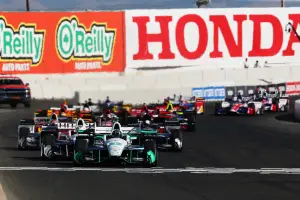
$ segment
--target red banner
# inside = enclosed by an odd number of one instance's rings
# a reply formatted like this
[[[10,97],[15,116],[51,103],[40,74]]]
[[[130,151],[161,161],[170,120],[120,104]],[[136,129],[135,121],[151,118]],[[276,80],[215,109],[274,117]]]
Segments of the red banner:
[[[90,72],[120,72],[124,71],[125,65],[125,50],[123,41],[124,25],[124,12],[22,12],[0,13],[0,73],[5,74],[38,74],[61,73]]]
[[[300,82],[287,82],[286,85],[286,94],[291,95],[296,95],[300,94]]]

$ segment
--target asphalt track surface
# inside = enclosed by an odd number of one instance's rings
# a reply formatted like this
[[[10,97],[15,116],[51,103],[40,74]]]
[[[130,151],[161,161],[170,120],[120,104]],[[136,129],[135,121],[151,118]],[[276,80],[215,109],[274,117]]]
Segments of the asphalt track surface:
[[[226,168],[247,169],[276,168],[300,168],[300,124],[293,121],[291,114],[273,113],[268,113],[263,116],[251,117],[217,117],[212,115],[212,106],[207,106],[206,114],[197,118],[197,133],[184,133],[184,149],[182,153],[160,152],[159,161],[161,173],[141,173],[133,168],[125,173],[123,168],[116,168],[121,171],[114,171],[110,169],[99,171],[63,171],[72,167],[72,163],[60,161],[58,162],[40,161],[38,151],[16,151],[16,129],[20,119],[31,117],[34,110],[54,103],[55,102],[36,102],[32,109],[18,108],[14,110],[7,108],[0,108],[0,181],[9,200],[23,200],[82,199],[87,200],[99,198],[112,200],[117,199],[184,199],[190,200],[233,199],[253,200],[258,199],[270,199],[275,200],[300,199],[300,174],[289,174],[229,173],[219,173]],[[5,169],[3,167],[35,167],[40,170],[22,170],[16,171]],[[202,168],[220,168],[212,173],[202,173]],[[57,168],[57,171],[51,171],[41,170],[42,167]],[[179,171],[172,173],[170,169]],[[193,168],[199,169],[193,172]]]

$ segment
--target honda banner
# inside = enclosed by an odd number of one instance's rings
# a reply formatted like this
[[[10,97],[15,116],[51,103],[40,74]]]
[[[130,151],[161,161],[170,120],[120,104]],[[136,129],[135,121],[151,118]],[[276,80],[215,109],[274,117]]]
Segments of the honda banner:
[[[300,55],[300,45],[298,40],[293,32],[285,32],[284,29],[290,21],[295,28],[300,22],[299,8],[244,8],[204,9],[199,12],[199,9],[178,9],[144,10],[129,10],[125,11],[126,32],[126,52],[127,70],[148,67],[162,68],[178,66],[196,66],[200,68],[209,68],[215,66],[220,66],[221,62],[224,66],[231,66],[243,68],[242,62],[247,58],[249,63],[253,63],[257,60],[266,60],[270,63],[287,62],[298,62]]]

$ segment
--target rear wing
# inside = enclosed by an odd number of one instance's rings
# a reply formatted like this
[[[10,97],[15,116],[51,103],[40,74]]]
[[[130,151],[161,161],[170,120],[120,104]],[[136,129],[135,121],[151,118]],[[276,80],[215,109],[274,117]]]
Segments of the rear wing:
[[[61,107],[50,107],[49,110],[53,110],[57,111],[61,109]],[[69,111],[74,111],[77,109],[73,107],[66,109]]]
[[[113,127],[95,127],[94,132],[96,134],[111,134],[112,130],[113,132]],[[138,131],[136,127],[121,127],[121,132],[125,134],[133,134],[138,132],[136,131]]]
[[[48,123],[50,122],[50,118],[48,117],[34,117],[34,119],[33,119],[35,124]]]
[[[20,125],[34,125],[35,123],[33,119],[21,119],[20,121]]]
[[[35,133],[35,125],[30,125],[20,124],[18,127],[18,134],[20,129],[20,128],[24,127],[29,128],[30,132],[31,133]]]

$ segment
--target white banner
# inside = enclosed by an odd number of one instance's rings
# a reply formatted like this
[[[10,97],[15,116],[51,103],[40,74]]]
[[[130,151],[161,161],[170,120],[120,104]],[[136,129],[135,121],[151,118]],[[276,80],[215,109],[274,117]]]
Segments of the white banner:
[[[147,10],[132,10],[126,11],[126,47],[127,69],[134,69],[146,67],[152,68],[156,68],[180,66],[193,66],[201,68],[210,68],[214,67],[223,68],[243,68],[245,59],[248,58],[248,65],[253,68],[257,60],[259,65],[262,68],[267,60],[268,63],[284,63],[299,62],[300,54],[300,43],[293,31],[289,33],[284,30],[292,27],[287,25],[290,21],[300,35],[300,16],[299,12],[300,8],[235,8],[233,9],[193,9]]]

